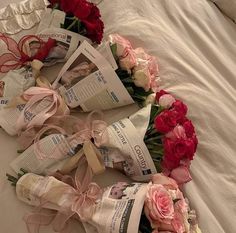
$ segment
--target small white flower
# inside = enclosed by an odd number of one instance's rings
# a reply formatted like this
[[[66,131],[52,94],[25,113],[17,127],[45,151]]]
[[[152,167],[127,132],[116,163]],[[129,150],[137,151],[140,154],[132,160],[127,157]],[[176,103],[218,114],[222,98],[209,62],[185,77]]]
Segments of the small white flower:
[[[142,87],[145,91],[149,91],[150,87],[150,80],[149,76],[146,73],[144,69],[140,69],[142,70],[136,70],[138,71],[134,72],[133,77],[134,84],[138,87]]]
[[[162,107],[167,109],[171,107],[174,102],[176,101],[174,97],[172,95],[168,94],[166,94],[162,95],[159,99],[159,105],[162,106]]]
[[[149,104],[154,104],[156,99],[155,96],[157,95],[154,93],[149,95],[148,95],[145,101],[144,106],[147,106]]]

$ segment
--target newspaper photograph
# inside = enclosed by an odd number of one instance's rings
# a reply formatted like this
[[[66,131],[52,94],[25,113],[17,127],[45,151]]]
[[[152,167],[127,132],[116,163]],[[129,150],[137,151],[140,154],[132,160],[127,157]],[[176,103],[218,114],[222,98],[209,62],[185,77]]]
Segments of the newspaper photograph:
[[[96,49],[91,46],[88,42],[84,41],[75,52],[63,67],[53,85],[54,89],[59,89],[59,91],[64,98],[68,106],[72,108],[81,107],[85,112],[97,109],[103,110],[115,108],[133,103],[133,100],[115,72],[111,65]]]
[[[147,190],[148,184],[133,183],[129,184],[125,182],[119,182],[112,186],[105,191],[100,201],[94,206],[92,218],[88,222],[83,225],[87,233],[95,233],[93,232],[102,233],[126,233],[130,232],[134,233],[138,232],[139,223],[142,211]]]

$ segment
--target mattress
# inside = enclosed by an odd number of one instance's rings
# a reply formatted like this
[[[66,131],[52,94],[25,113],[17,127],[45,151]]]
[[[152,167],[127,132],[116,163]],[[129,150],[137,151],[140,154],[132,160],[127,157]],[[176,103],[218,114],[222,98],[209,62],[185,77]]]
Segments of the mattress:
[[[144,47],[150,54],[155,55],[158,59],[162,87],[186,102],[189,108],[188,115],[195,125],[199,141],[197,153],[191,167],[191,173],[193,180],[184,186],[184,192],[189,199],[192,207],[196,210],[199,217],[199,223],[203,233],[235,233],[236,201],[236,161],[235,157],[236,145],[236,135],[235,131],[236,119],[235,115],[236,107],[236,42],[236,24],[219,10],[212,2],[205,0],[111,0],[105,0],[99,5],[105,25],[105,36],[114,32],[119,33],[130,39],[134,47]],[[8,165],[17,155],[16,151],[17,145],[15,138],[9,136],[4,132],[0,130],[0,204],[1,208],[0,215],[0,232],[19,233],[26,233],[26,228],[22,218],[26,213],[33,209],[17,200],[13,189],[5,179],[5,172],[12,172]],[[95,179],[104,186],[119,180],[126,180],[127,178],[115,171],[109,170]],[[106,118],[111,122],[128,115],[136,110],[135,106],[129,106],[121,109],[106,112]],[[84,232],[80,224],[74,221],[72,225],[72,232]],[[53,232],[51,227],[46,227],[40,232],[45,233]],[[51,73],[56,76],[56,70],[52,70]]]

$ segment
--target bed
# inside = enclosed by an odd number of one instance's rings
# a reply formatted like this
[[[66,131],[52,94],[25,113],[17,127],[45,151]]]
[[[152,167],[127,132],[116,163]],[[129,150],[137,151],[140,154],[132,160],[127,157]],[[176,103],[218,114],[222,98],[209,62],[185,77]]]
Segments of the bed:
[[[142,46],[151,54],[158,58],[162,87],[186,102],[189,108],[188,114],[195,125],[198,134],[199,144],[195,159],[192,164],[191,171],[193,180],[186,185],[184,190],[191,203],[192,207],[197,211],[199,218],[199,223],[203,233],[235,233],[236,203],[236,161],[235,157],[236,145],[236,135],[235,131],[236,119],[235,115],[236,107],[236,25],[233,21],[236,12],[236,8],[233,0],[224,2],[232,2],[230,12],[220,4],[216,6],[212,1],[202,0],[111,0],[103,0],[99,6],[105,25],[105,35],[116,32],[129,38],[135,47]],[[33,209],[17,200],[13,189],[6,180],[5,173],[10,171],[9,164],[17,155],[16,151],[17,145],[15,138],[9,136],[0,129],[0,146],[1,150],[0,163],[0,232],[19,233],[26,233],[25,224],[22,220],[23,215]],[[117,172],[110,170],[96,178],[103,186],[118,180],[126,180],[127,178]],[[106,112],[106,117],[111,122],[127,115],[135,110],[135,106],[129,106],[124,108]],[[84,232],[81,225],[77,222],[73,222],[72,232]],[[42,233],[53,232],[49,227],[42,229]],[[1,8],[9,3],[0,0]],[[51,77],[56,76],[56,70],[50,71]]]

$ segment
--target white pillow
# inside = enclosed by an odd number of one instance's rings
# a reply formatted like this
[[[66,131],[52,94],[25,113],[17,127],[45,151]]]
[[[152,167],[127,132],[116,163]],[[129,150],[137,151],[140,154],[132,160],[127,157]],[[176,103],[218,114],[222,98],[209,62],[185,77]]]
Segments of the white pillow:
[[[212,1],[220,8],[223,13],[232,19],[236,22],[236,0],[210,0]]]

